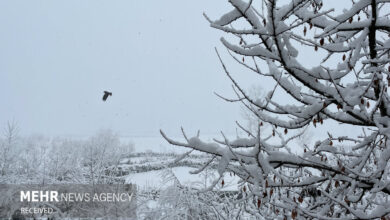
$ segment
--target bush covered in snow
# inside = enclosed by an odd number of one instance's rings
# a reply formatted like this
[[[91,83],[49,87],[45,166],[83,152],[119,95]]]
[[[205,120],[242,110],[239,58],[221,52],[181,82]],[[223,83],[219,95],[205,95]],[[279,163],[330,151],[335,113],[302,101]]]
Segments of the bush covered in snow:
[[[121,159],[129,156],[134,149],[134,147],[131,143],[127,144],[120,143],[119,137],[110,130],[104,130],[100,131],[93,136],[85,140],[80,140],[61,138],[49,138],[39,135],[35,135],[27,137],[18,137],[15,125],[8,124],[5,135],[0,141],[1,166],[0,184],[43,184],[66,183],[89,184],[106,184],[124,181],[116,175],[118,175],[118,169]]]

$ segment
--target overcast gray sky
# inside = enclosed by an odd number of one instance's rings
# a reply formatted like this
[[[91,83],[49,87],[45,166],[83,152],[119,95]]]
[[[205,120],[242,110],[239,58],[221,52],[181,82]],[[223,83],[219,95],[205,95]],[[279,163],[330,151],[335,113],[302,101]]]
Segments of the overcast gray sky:
[[[199,128],[204,133],[223,131],[230,133],[234,133],[234,121],[240,118],[240,106],[236,104],[226,103],[215,96],[214,91],[228,96],[232,94],[230,82],[224,74],[214,51],[215,46],[222,49],[219,39],[224,34],[211,28],[201,14],[205,12],[213,19],[230,10],[230,5],[224,0],[202,0],[194,1],[172,0],[156,0],[144,1],[126,0],[104,1],[100,0],[36,1],[22,0],[24,1],[0,1],[0,8],[0,95],[2,108],[0,108],[0,126],[5,124],[7,120],[14,120],[18,122],[22,134],[40,133],[50,135],[92,135],[96,130],[109,128],[123,135],[145,135],[156,136],[160,127],[169,133],[178,133],[181,125],[192,132]],[[254,74],[241,74],[240,79],[246,85],[265,83],[255,81]],[[106,103],[101,100],[104,90],[112,91],[113,95]],[[242,72],[232,66],[232,72]],[[304,61],[311,63],[310,58]],[[224,49],[222,54],[227,57]]]
[[[2,102],[0,113],[0,121],[3,126],[7,120],[16,119],[23,134],[40,133],[51,135],[89,135],[102,128],[110,128],[124,135],[157,135],[160,128],[170,131],[179,131],[181,125],[191,130],[199,128],[205,132],[232,131],[235,118],[239,116],[239,107],[219,100],[212,92],[231,94],[230,83],[223,73],[214,51],[214,46],[220,46],[219,38],[222,34],[211,28],[201,14],[206,10],[215,19],[230,7],[224,0],[212,1],[203,0],[197,1],[169,0],[165,1],[127,1],[122,0],[110,1],[91,0],[81,1],[29,1],[0,1],[0,8],[0,94]],[[113,95],[105,103],[101,101],[103,90],[113,91]]]

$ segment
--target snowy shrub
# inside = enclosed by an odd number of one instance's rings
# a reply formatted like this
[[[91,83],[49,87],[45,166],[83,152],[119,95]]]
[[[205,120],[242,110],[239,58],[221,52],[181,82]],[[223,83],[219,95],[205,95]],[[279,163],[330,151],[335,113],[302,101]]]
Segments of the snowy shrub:
[[[17,158],[18,148],[20,143],[19,142],[18,131],[18,127],[15,121],[10,122],[9,120],[4,131],[3,137],[4,138],[0,139],[0,176],[5,176],[9,175],[12,171],[12,169],[11,164],[14,163]]]
[[[255,99],[248,95],[235,78],[217,51],[223,69],[233,84],[237,98],[223,98],[230,102],[239,102],[251,112],[259,122],[255,131],[238,124],[246,136],[232,140],[222,134],[222,138],[211,143],[203,142],[198,136],[188,137],[183,130],[184,142],[179,142],[171,139],[162,131],[164,138],[171,144],[188,148],[203,152],[213,155],[210,163],[217,160],[219,177],[215,178],[214,185],[220,184],[226,172],[232,172],[241,178],[246,196],[241,210],[261,219],[388,219],[390,214],[390,120],[390,99],[387,89],[390,85],[390,39],[389,1],[365,0],[352,1],[350,8],[340,12],[326,7],[327,1],[309,0],[278,1],[274,0],[252,1],[228,0],[233,9],[214,21],[205,15],[212,27],[229,34],[220,40],[235,61],[258,75],[260,82],[273,83],[274,87],[266,92],[266,96]],[[320,140],[315,142],[295,141],[308,129]],[[314,63],[303,62],[310,56]],[[205,168],[200,166],[199,173]],[[355,131],[355,136],[348,135]]]
[[[9,124],[6,129],[4,137],[0,139],[1,167],[0,184],[3,184],[0,199],[0,215],[5,216],[11,216],[15,210],[20,210],[21,203],[16,203],[11,200],[19,193],[20,189],[11,186],[23,184],[36,184],[42,189],[49,188],[53,185],[59,191],[63,188],[68,190],[68,188],[63,186],[69,186],[75,191],[79,190],[83,192],[88,189],[88,185],[92,186],[94,191],[106,189],[107,185],[101,184],[108,184],[113,187],[126,187],[129,185],[124,185],[126,179],[120,174],[118,166],[122,158],[129,156],[135,147],[130,143],[120,143],[119,137],[109,130],[104,130],[100,131],[93,136],[85,140],[81,140],[61,138],[49,138],[39,135],[34,135],[24,138],[17,136],[16,130]],[[104,216],[109,215],[127,215],[127,212],[134,212],[134,207],[124,203],[120,204],[103,203],[91,210],[90,203],[73,203],[62,202],[50,205],[58,212],[53,215],[60,218],[72,216],[84,216],[85,210],[89,210],[90,215]],[[111,188],[116,190],[119,188]]]
[[[236,219],[237,216],[240,216],[240,209],[238,204],[237,206],[237,193],[233,192],[218,191],[212,192],[200,191],[197,189],[203,189],[204,186],[202,182],[199,188],[195,186],[186,186],[181,183],[171,169],[167,168],[162,173],[164,185],[168,187],[149,193],[152,195],[141,200],[144,205],[140,207],[138,211],[139,215],[142,219],[195,219]]]
[[[98,132],[93,136],[85,140],[70,139],[64,138],[48,138],[41,135],[34,135],[23,138],[16,135],[16,130],[10,129],[8,125],[4,138],[0,139],[0,163],[1,167],[0,183],[8,184],[12,183],[21,184],[43,184],[66,183],[89,184],[89,183],[100,184],[121,183],[125,180],[120,175],[119,168],[120,160],[130,155],[134,150],[133,144],[129,143],[121,143],[118,136],[114,134],[111,130],[102,130]]]

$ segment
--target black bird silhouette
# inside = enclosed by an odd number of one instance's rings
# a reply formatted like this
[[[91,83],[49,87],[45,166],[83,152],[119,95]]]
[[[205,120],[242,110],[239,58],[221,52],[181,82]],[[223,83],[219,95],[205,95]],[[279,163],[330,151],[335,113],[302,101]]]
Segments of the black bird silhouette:
[[[102,99],[104,101],[106,101],[108,97],[108,96],[112,96],[112,93],[107,91],[104,91],[104,95]]]

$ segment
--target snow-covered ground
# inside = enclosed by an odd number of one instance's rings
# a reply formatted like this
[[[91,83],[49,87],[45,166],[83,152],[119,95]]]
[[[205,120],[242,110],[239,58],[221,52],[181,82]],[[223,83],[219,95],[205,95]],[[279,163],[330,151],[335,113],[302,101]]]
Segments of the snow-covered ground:
[[[146,172],[129,174],[125,180],[129,183],[134,183],[138,185],[141,190],[148,189],[161,189],[173,184],[173,181],[164,181],[165,177],[164,174],[165,174],[164,170],[154,170]],[[207,179],[207,186],[217,177],[216,173],[206,178],[204,174],[190,174],[190,170],[191,171],[195,170],[195,168],[187,167],[175,167],[171,169],[180,182],[182,184],[187,186],[198,187],[200,188],[204,186],[205,179]],[[227,175],[223,178],[225,183],[223,189],[226,190],[238,190],[238,179],[234,176]],[[217,187],[221,187],[220,185]]]
[[[213,181],[219,177],[216,171],[212,169],[206,170],[198,174],[191,174],[190,172],[196,170],[196,167],[200,167],[210,159],[210,156],[202,154],[191,154],[177,163],[174,161],[181,155],[177,153],[166,153],[145,152],[141,153],[135,153],[126,158],[121,160],[120,166],[125,176],[127,182],[137,184],[140,190],[146,191],[153,189],[157,190],[165,188],[173,184],[173,180],[168,178],[171,173],[177,178],[181,185],[184,185],[199,188],[204,188],[209,186]],[[238,184],[238,178],[228,173],[223,177],[224,183],[223,190],[237,190]],[[217,187],[221,187],[220,183]]]

